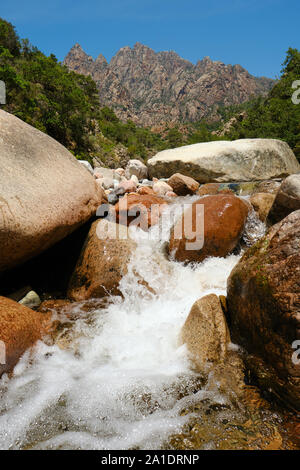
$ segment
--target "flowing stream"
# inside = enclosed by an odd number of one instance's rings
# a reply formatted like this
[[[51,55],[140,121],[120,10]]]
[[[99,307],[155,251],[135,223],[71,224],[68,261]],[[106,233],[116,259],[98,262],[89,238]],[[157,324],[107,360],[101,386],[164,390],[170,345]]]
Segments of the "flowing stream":
[[[145,239],[145,233],[136,228],[132,228],[132,236],[137,242],[137,247],[129,265],[128,274],[122,279],[120,287],[124,297],[111,297],[105,306],[89,312],[81,311],[78,303],[76,321],[71,322],[56,343],[39,342],[32,353],[27,352],[16,366],[12,377],[3,376],[0,382],[0,446],[4,449],[32,448],[37,449],[105,449],[158,448],[168,441],[169,436],[179,433],[190,418],[189,414],[180,411],[204,399],[221,406],[227,403],[228,397],[199,383],[199,377],[192,371],[185,346],[180,344],[179,334],[192,305],[196,300],[209,293],[226,294],[226,281],[232,269],[239,259],[239,255],[233,254],[225,258],[210,258],[202,263],[188,266],[166,259],[164,247],[168,237],[172,221],[151,228],[152,240]],[[256,238],[264,234],[264,227],[252,214],[247,224],[245,238],[249,243],[249,237]],[[191,203],[195,198],[185,197],[180,202]],[[176,208],[178,217],[182,210],[179,204]]]

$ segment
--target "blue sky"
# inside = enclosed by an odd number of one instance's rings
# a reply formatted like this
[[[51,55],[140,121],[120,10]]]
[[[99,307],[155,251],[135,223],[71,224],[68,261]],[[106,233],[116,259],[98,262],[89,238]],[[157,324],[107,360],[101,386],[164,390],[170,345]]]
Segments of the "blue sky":
[[[6,3],[2,1],[0,16],[10,21],[15,25],[20,36],[29,38],[31,42],[47,54],[54,53],[61,61],[74,43],[79,42],[87,53],[95,57],[101,52],[109,61],[121,46],[132,46],[138,41],[157,50],[174,50],[183,57],[195,63],[205,56],[231,64],[239,63],[253,74],[274,77],[279,75],[286,51],[289,46],[300,48],[300,0],[294,0],[168,0],[35,0],[10,0]]]

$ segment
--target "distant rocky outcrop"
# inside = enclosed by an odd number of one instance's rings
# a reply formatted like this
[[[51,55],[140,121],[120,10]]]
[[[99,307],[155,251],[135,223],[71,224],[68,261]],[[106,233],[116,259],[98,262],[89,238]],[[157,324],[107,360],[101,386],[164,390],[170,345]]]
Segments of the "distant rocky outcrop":
[[[102,53],[95,60],[84,52],[79,44],[75,44],[65,58],[64,63],[70,70],[86,75],[91,75],[98,87],[102,104],[113,107],[117,115],[122,119],[130,119],[141,125],[152,126],[167,122],[192,122],[197,121],[204,117],[216,115],[216,109],[219,104],[226,105],[239,104],[248,100],[254,96],[267,94],[274,84],[274,80],[263,77],[254,77],[249,72],[239,65],[227,65],[219,61],[213,61],[208,57],[198,61],[196,65],[182,58],[176,53],[172,51],[156,52],[144,45],[136,43],[133,48],[127,47],[121,48],[108,64]]]

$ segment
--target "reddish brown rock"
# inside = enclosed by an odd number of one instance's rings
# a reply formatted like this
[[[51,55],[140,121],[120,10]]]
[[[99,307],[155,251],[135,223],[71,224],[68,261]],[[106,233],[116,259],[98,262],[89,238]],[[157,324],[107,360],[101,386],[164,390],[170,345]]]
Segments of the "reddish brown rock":
[[[169,253],[179,261],[200,262],[210,256],[223,257],[230,253],[236,246],[239,241],[243,231],[249,208],[244,201],[233,195],[219,194],[221,195],[209,196],[200,199],[192,204],[171,230],[171,234],[169,246]],[[201,204],[204,211],[204,220],[201,211]]]
[[[121,224],[129,226],[129,224],[138,225],[144,230],[146,230],[153,225],[157,224],[160,217],[167,204],[165,200],[155,195],[144,195],[130,194],[118,200],[120,201],[115,206],[116,221]]]
[[[230,315],[233,340],[244,347],[254,358],[249,361],[249,367],[254,368],[262,386],[280,396],[286,404],[300,411],[300,375],[299,352],[300,324],[300,210],[292,213],[282,221],[272,227],[264,238],[246,252],[229,277],[227,298],[228,310]],[[294,341],[298,341],[298,348],[293,346]]]
[[[168,184],[173,188],[173,192],[177,194],[179,196],[183,196],[195,193],[199,187],[199,183],[191,177],[185,176],[179,173],[175,173],[177,174],[172,175],[170,179],[168,180]]]
[[[208,183],[203,185],[197,190],[197,195],[201,196],[210,195],[216,195],[221,193],[228,194],[235,194],[232,190],[228,188],[224,188],[222,184],[220,183]]]
[[[16,364],[25,351],[32,346],[41,338],[43,334],[47,332],[50,326],[50,317],[30,309],[10,299],[4,297],[0,297],[0,360],[0,376],[5,372],[10,372]],[[5,359],[4,356],[4,346],[5,348]]]
[[[127,227],[103,219],[93,223],[70,281],[68,291],[68,297],[73,300],[78,301],[93,298],[99,298],[104,297],[110,294],[115,295],[120,294],[119,287],[119,283],[122,278],[127,272],[127,266],[130,260],[131,255],[135,247],[135,242],[130,239]]]

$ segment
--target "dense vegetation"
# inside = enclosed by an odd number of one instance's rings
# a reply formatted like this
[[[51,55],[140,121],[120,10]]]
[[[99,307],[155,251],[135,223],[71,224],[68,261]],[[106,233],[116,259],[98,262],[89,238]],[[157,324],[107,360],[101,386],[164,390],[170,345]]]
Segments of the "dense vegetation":
[[[123,158],[139,157],[144,159],[160,150],[201,142],[223,139],[232,139],[248,137],[264,137],[279,138],[287,141],[300,158],[300,105],[294,105],[291,100],[293,92],[292,83],[300,77],[300,53],[295,49],[289,49],[280,80],[266,98],[259,98],[239,106],[217,109],[221,119],[219,123],[189,123],[163,129],[158,134],[149,129],[139,127],[131,121],[122,122],[109,107],[101,108],[99,103],[98,92],[95,84],[91,78],[69,71],[66,67],[59,63],[53,54],[47,57],[27,40],[21,40],[10,23],[0,18],[0,79],[6,83],[7,95],[7,103],[4,109],[53,137],[64,145],[78,157],[90,160],[94,157],[100,162],[112,166],[118,166]],[[246,117],[235,122],[225,134],[220,132],[224,123],[242,110]]]
[[[300,159],[300,104],[294,104],[292,100],[292,95],[296,91],[292,86],[295,81],[300,79],[300,51],[290,48],[287,53],[287,56],[283,64],[283,68],[280,80],[275,85],[266,98],[258,98],[250,103],[246,112],[247,116],[246,119],[236,123],[227,136],[232,139],[260,137],[265,138],[277,138],[286,141],[294,151],[298,159]]]
[[[84,152],[89,146],[89,133],[93,131],[93,117],[98,105],[98,96],[95,84],[89,77],[84,77],[68,71],[58,63],[54,55],[47,57],[36,48],[30,45],[28,40],[19,40],[12,25],[0,19],[0,79],[6,83],[7,95],[7,104],[4,109],[53,137],[76,153]]]

